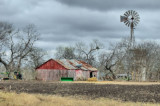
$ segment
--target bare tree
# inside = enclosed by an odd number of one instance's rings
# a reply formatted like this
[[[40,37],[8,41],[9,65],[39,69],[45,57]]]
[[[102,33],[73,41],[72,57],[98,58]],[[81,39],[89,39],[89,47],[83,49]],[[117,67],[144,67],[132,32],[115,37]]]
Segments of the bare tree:
[[[13,27],[12,24],[5,22],[0,22],[0,54],[4,54],[4,51],[2,50],[5,45],[7,45],[8,42],[7,42],[10,35],[13,31]]]
[[[158,72],[160,68],[159,64],[160,64],[159,58],[160,59],[159,57],[160,47],[157,43],[153,42],[145,42],[138,44],[133,50],[134,55],[133,56],[134,58],[133,59],[135,60],[134,64],[136,65],[138,73],[141,76],[135,76],[138,77],[139,82],[140,81],[144,81],[152,79],[151,76],[152,78],[153,72],[154,74],[157,70]],[[136,81],[137,79],[137,78],[135,79]]]
[[[160,67],[160,57],[159,53],[160,51],[160,47],[157,43],[153,42],[144,42],[137,44],[135,42],[135,46],[131,48],[130,45],[129,40],[122,40],[124,41],[120,42],[113,46],[111,46],[111,49],[107,51],[109,52],[103,53],[99,56],[99,58],[101,66],[100,70],[101,70],[107,74],[111,74],[113,79],[115,79],[118,71],[121,73],[127,73],[129,78],[129,75],[132,75],[132,80],[139,81],[143,81],[156,79],[160,78],[155,74],[158,73],[159,73]],[[157,76],[159,78],[154,78]]]
[[[5,46],[3,46],[3,50],[1,51],[4,51],[0,53],[0,61],[5,67],[7,72],[9,73],[15,71],[13,70],[20,71],[20,69],[22,65],[22,60],[26,58],[29,54],[29,53],[33,51],[34,43],[38,40],[38,36],[39,34],[36,30],[34,25],[29,25],[21,31],[17,30],[19,31],[13,31],[12,34],[11,32],[8,40],[8,44]]]
[[[45,61],[44,58],[47,54],[44,50],[36,47],[34,47],[32,51],[33,52],[30,52],[28,57],[29,59],[28,58],[29,62],[28,60],[29,63],[28,63],[31,67],[35,69],[37,67],[43,63]]]
[[[124,58],[126,55],[128,48],[129,48],[129,44],[130,44],[128,39],[123,39],[122,41],[114,45],[111,45],[110,50],[109,50],[106,52],[104,52],[99,55],[99,60],[101,69],[100,70],[104,72],[106,75],[111,74],[113,79],[117,78],[116,77],[115,73],[116,69],[118,63],[122,63],[121,62]]]
[[[77,43],[76,46],[77,54],[77,58],[82,59],[82,60],[87,62],[88,64],[93,65],[93,63],[95,60],[96,54],[95,54],[99,49],[103,48],[103,44],[101,43],[97,40],[93,40],[93,42],[89,44],[89,46],[82,42]]]
[[[56,48],[56,53],[55,54],[57,59],[75,59],[75,48],[70,46],[71,47],[66,47],[60,46]]]
[[[1,42],[2,42],[6,41],[8,36],[13,30],[12,24],[10,24],[6,22],[0,22],[0,38]]]

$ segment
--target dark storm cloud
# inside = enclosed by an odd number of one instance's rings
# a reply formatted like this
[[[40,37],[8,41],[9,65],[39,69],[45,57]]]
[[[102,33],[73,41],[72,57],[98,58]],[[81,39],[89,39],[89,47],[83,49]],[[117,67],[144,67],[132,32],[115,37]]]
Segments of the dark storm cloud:
[[[135,8],[150,9],[158,9],[156,8],[160,9],[160,5],[159,7],[160,1],[158,0],[57,0],[57,1],[70,6],[81,7],[89,9],[99,10],[104,11],[114,9],[128,9]]]

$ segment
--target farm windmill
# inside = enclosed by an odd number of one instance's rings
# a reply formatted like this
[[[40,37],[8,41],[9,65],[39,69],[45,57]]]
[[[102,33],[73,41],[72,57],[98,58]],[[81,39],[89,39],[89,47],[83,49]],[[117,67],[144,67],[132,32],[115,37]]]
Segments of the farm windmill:
[[[125,16],[120,16],[120,21],[125,23],[126,26],[130,27],[130,39],[131,43],[130,41],[131,44],[132,46],[135,39],[134,38],[134,33],[135,25],[136,27],[140,20],[139,14],[135,11],[133,10],[129,10],[125,12],[124,15]]]

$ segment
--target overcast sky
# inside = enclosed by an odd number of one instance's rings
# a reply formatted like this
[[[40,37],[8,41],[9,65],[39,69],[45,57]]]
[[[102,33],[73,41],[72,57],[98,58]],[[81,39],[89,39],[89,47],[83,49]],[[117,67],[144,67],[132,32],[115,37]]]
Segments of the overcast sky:
[[[72,45],[79,41],[89,42],[93,39],[97,39],[103,43],[107,46],[110,42],[113,43],[120,40],[121,38],[129,36],[130,30],[125,24],[120,22],[120,15],[122,15],[128,10],[134,10],[138,12],[140,16],[140,22],[136,28],[134,32],[136,39],[140,41],[143,40],[153,40],[160,41],[160,0],[0,0],[0,21],[6,21],[12,23],[17,27],[21,28],[29,24],[36,24],[37,28],[41,35],[41,38],[36,45],[46,50],[50,50],[54,51],[55,48],[60,45]]]

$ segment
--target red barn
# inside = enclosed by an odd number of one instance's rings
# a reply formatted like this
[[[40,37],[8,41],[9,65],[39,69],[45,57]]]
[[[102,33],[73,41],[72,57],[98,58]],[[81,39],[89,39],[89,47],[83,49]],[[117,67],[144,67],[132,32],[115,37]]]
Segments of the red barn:
[[[36,78],[37,80],[54,81],[61,81],[59,80],[63,77],[71,77],[75,80],[85,80],[91,77],[97,77],[97,69],[88,64],[83,61],[73,60],[68,60],[66,59],[58,60],[51,59],[47,61],[38,67],[36,69]]]

